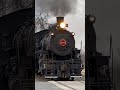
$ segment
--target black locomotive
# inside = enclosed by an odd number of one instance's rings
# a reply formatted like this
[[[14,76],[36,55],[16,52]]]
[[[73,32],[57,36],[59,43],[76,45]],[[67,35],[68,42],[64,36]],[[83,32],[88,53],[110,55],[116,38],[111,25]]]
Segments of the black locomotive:
[[[80,54],[80,49],[79,51],[76,47],[75,49],[75,41],[74,37],[75,33],[74,32],[70,32],[65,29],[66,25],[67,27],[68,25],[64,23],[64,17],[57,17],[57,23],[56,27],[48,30],[44,30],[40,32],[36,33],[36,65],[37,69],[36,71],[41,74],[45,76],[45,78],[69,78],[80,77],[81,75],[82,66]]]

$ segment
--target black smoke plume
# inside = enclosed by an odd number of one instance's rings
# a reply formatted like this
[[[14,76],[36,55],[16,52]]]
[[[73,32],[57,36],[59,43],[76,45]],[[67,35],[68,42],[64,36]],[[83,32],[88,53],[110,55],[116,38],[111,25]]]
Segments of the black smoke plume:
[[[47,10],[48,13],[50,13],[55,16],[64,16],[71,13],[75,13],[76,9],[77,3],[78,0],[35,0],[36,4],[36,8],[38,9],[38,8],[42,10]]]

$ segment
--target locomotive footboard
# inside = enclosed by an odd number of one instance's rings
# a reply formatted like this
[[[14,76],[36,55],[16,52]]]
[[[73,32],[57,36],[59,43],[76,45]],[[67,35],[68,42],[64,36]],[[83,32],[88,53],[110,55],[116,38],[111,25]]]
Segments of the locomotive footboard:
[[[70,78],[71,77],[72,78],[77,77],[81,77],[81,61],[77,61],[67,60],[62,61],[60,60],[44,60],[41,65],[43,66],[41,68],[43,69],[40,71],[43,75],[44,73],[45,78]]]

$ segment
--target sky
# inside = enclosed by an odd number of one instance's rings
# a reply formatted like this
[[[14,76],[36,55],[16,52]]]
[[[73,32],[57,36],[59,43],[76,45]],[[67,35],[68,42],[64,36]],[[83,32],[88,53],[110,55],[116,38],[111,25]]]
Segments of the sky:
[[[69,24],[68,25],[68,26],[67,30],[75,33],[76,48],[79,48],[80,50],[81,46],[81,40],[82,42],[82,52],[85,52],[85,0],[78,0],[76,11],[75,13],[67,14],[65,17],[65,23]],[[50,23],[56,22],[56,17],[50,16],[49,20],[49,24]],[[36,13],[40,12],[39,11],[39,7],[36,6]]]

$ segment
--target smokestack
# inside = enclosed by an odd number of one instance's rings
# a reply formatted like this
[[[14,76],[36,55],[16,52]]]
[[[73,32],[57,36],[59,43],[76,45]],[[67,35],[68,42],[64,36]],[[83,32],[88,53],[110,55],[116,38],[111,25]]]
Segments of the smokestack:
[[[61,30],[62,28],[60,26],[61,23],[64,22],[64,17],[56,17],[57,21],[57,30]]]
[[[56,17],[57,19],[57,25],[60,25],[60,23],[64,22],[64,17]]]

